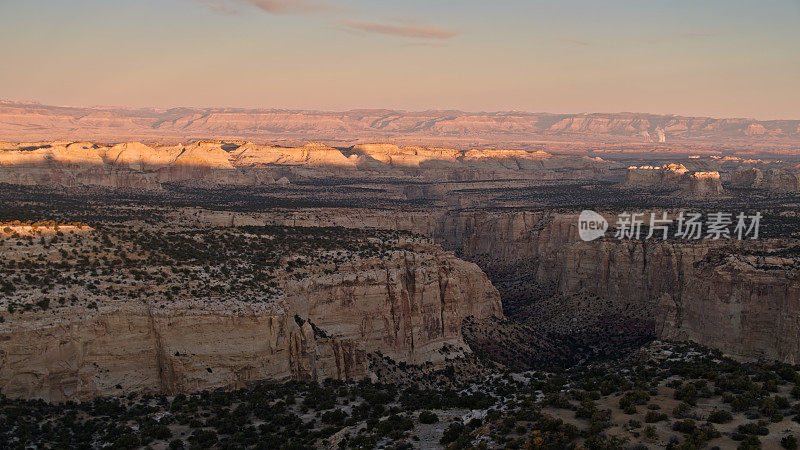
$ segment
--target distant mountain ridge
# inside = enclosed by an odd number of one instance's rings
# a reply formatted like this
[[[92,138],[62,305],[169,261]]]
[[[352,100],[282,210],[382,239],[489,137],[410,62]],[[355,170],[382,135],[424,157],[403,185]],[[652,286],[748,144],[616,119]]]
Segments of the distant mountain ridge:
[[[779,145],[792,147],[800,145],[800,120],[761,120],[738,118],[725,119],[639,113],[604,113],[564,114],[509,112],[478,113],[455,111],[432,111],[412,112],[388,110],[312,111],[267,109],[219,108],[185,108],[159,109],[155,108],[85,107],[52,106],[0,100],[0,136],[3,140],[26,141],[69,139],[120,141],[130,139],[149,139],[154,141],[183,140],[194,138],[237,138],[262,142],[292,139],[330,141],[390,141],[394,139],[433,139],[463,146],[489,142],[518,143],[540,141],[648,144],[686,144],[717,143],[738,147]]]

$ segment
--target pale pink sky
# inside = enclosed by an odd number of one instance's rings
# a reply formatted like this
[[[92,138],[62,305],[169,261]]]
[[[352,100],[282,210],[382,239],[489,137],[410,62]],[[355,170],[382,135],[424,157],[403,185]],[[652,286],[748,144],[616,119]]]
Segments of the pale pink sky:
[[[0,0],[0,98],[38,101],[49,104],[149,106],[228,106],[342,110],[354,108],[455,109],[478,111],[518,110],[558,112],[608,112],[629,111],[697,115],[800,119],[800,30],[800,2],[793,0],[679,0],[541,1],[417,0],[369,2],[365,0],[142,0],[136,2],[99,0]]]

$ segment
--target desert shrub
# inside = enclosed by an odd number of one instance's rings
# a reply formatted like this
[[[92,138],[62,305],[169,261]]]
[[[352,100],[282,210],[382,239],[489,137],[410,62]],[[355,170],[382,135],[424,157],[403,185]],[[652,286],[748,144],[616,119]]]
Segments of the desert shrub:
[[[566,397],[565,397],[559,393],[553,393],[547,395],[542,403],[547,406],[551,406],[555,408],[568,409],[571,405]]]
[[[340,425],[344,423],[348,416],[347,413],[340,409],[334,409],[336,410],[324,412],[321,417],[323,423],[330,424],[335,424]]]
[[[218,440],[217,433],[212,430],[199,430],[192,434],[188,439],[190,443],[194,446],[202,448],[206,448],[210,447],[215,444]]]
[[[769,434],[769,430],[764,426],[754,423],[749,423],[747,424],[742,424],[737,427],[737,432],[747,435],[760,435],[765,436]]]
[[[633,391],[627,393],[621,397],[619,401],[619,405],[620,409],[625,410],[632,406],[639,405],[643,405],[650,400],[650,396],[647,392],[641,391]]]
[[[587,419],[591,419],[593,415],[597,409],[594,402],[587,400],[582,402],[578,408],[577,408],[575,416],[577,418]]]
[[[663,421],[668,419],[668,418],[667,414],[654,411],[648,411],[646,415],[645,416],[645,422],[648,423],[654,423]]]
[[[674,396],[675,399],[680,400],[692,406],[696,405],[697,393],[697,389],[694,383],[688,383],[676,389]]]
[[[395,435],[399,432],[407,431],[414,427],[413,421],[406,417],[402,417],[396,414],[393,414],[378,423],[377,428],[377,432],[380,436]]]
[[[459,422],[452,422],[444,432],[442,437],[439,442],[440,444],[445,445],[455,441],[461,434],[464,430],[464,425]]]
[[[437,423],[439,420],[438,416],[434,413],[426,410],[419,413],[419,419],[420,423],[426,424],[430,424]]]
[[[752,450],[761,449],[761,443],[759,439],[755,436],[750,435],[745,437],[737,448],[739,450]]]
[[[715,410],[709,414],[708,419],[709,422],[714,423],[721,424],[730,422],[733,418],[732,414],[725,410]]]
[[[690,405],[683,402],[679,404],[674,408],[672,413],[674,417],[678,418],[682,418],[686,416],[689,412],[691,409]]]
[[[673,431],[677,431],[686,434],[690,433],[695,430],[696,426],[695,422],[689,418],[685,420],[679,421],[674,422],[672,427]]]

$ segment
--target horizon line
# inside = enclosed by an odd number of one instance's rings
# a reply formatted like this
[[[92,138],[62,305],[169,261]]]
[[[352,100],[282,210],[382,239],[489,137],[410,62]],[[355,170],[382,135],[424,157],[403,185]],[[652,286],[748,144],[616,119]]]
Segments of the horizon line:
[[[59,108],[94,109],[145,110],[166,111],[183,109],[210,110],[280,111],[327,113],[341,113],[361,111],[387,111],[403,113],[449,112],[467,114],[510,114],[564,116],[599,115],[615,115],[620,114],[643,115],[683,118],[699,118],[721,120],[751,120],[759,122],[794,121],[800,121],[800,118],[761,119],[755,117],[735,116],[693,115],[674,113],[664,113],[628,111],[619,111],[613,112],[607,111],[557,112],[518,110],[514,109],[504,110],[485,110],[481,111],[446,108],[411,109],[372,107],[337,109],[280,107],[221,106],[144,106],[100,105],[51,104],[33,100],[26,100],[4,99],[0,98],[0,104],[5,103]]]

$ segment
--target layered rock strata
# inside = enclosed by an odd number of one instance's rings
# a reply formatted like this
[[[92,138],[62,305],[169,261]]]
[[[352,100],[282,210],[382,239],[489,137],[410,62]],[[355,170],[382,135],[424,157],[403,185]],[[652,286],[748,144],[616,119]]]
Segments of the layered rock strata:
[[[0,325],[0,382],[2,393],[11,397],[40,398],[51,401],[77,400],[132,391],[173,394],[217,387],[234,388],[265,380],[320,380],[326,378],[361,378],[369,376],[368,354],[378,352],[400,362],[438,365],[446,358],[470,352],[461,335],[461,323],[466,318],[502,317],[499,294],[476,264],[463,261],[433,245],[419,243],[412,248],[398,250],[383,258],[360,259],[340,266],[337,272],[319,270],[304,278],[284,277],[279,284],[280,297],[267,302],[186,298],[164,303],[156,295],[140,300],[104,301],[96,310],[80,306],[16,313]]]
[[[716,171],[688,171],[686,167],[680,164],[667,164],[660,167],[654,166],[630,166],[627,171],[624,186],[629,187],[640,187],[664,189],[678,189],[682,195],[693,197],[703,197],[718,196],[723,194],[720,173]]]
[[[0,143],[0,183],[59,186],[79,186],[83,185],[158,190],[166,183],[193,185],[260,185],[345,177],[369,177],[375,180],[458,181],[508,179],[602,178],[608,171],[609,163],[599,159],[580,156],[553,156],[543,152],[499,150],[460,150],[387,145],[360,145],[344,150],[313,143],[298,147],[282,147],[244,142],[200,141],[182,145],[146,145],[134,142],[111,145],[86,142],[57,141],[33,143]]]
[[[549,297],[591,296],[586,309],[589,314],[601,310],[630,318],[649,328],[654,336],[672,339],[689,340],[720,349],[733,356],[744,359],[773,359],[795,363],[800,361],[800,276],[798,272],[800,243],[790,239],[773,239],[757,241],[671,240],[621,241],[611,237],[585,243],[577,236],[578,214],[555,213],[542,211],[484,211],[405,214],[401,217],[383,212],[317,210],[305,213],[291,213],[286,216],[234,215],[238,221],[269,222],[309,225],[316,224],[409,230],[430,236],[445,247],[456,250],[460,257],[478,263],[498,284],[510,276],[515,279],[515,290],[525,295],[520,301],[531,303]],[[212,223],[231,223],[231,213],[205,212],[195,210],[188,217]],[[515,303],[512,293],[499,285],[505,306],[525,307]],[[599,301],[608,306],[591,308],[591,301]],[[607,219],[612,225],[615,218],[608,214]]]

